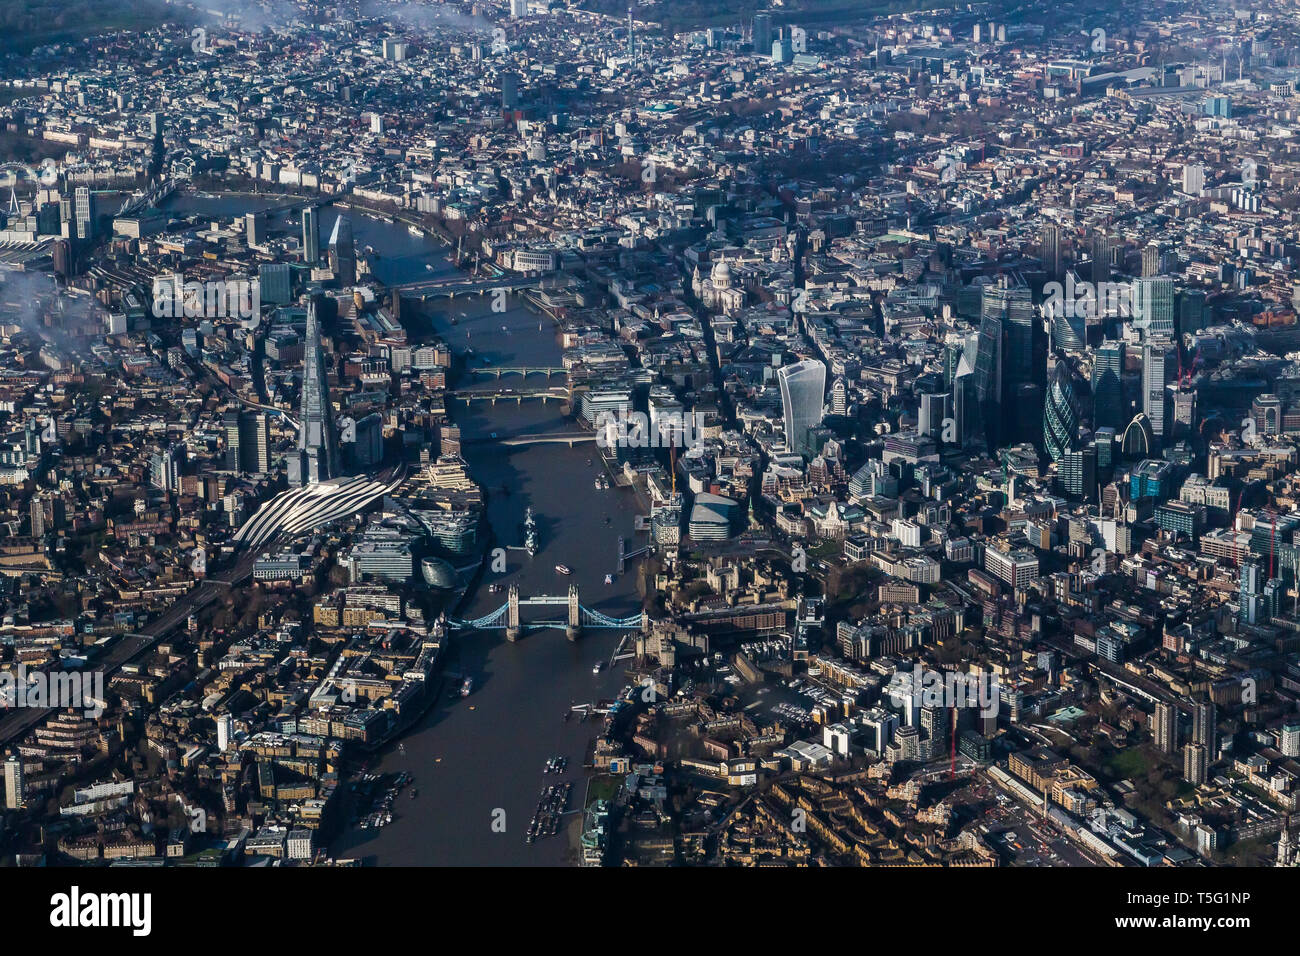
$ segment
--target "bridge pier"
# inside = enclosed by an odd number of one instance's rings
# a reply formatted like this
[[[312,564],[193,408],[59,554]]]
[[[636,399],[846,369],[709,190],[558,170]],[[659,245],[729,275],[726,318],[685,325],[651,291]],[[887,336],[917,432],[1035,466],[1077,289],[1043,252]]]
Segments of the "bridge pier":
[[[507,619],[506,634],[507,640],[512,643],[517,642],[521,634],[519,608],[519,592],[517,584],[512,583],[509,588],[508,593]]]
[[[568,596],[568,624],[566,628],[566,637],[569,642],[576,642],[581,633],[579,592],[576,583],[570,585]]]

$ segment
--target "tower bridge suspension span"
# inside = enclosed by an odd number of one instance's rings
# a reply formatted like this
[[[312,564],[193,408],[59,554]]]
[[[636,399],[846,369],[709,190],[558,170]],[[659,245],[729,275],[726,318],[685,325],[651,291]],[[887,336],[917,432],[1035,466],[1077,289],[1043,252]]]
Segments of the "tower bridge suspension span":
[[[584,628],[642,629],[645,622],[644,611],[624,618],[612,617],[580,604],[578,585],[571,584],[567,595],[538,595],[521,598],[517,584],[510,584],[506,603],[485,615],[474,619],[448,621],[453,628],[481,630],[504,629],[508,640],[516,641],[525,629],[564,628],[569,641],[575,641]],[[520,608],[525,606],[566,607],[565,620],[546,620],[522,622]]]

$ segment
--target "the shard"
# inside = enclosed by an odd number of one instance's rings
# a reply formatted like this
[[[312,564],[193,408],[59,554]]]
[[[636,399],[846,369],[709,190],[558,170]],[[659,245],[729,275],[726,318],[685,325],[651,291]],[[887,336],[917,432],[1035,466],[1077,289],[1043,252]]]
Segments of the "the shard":
[[[304,356],[304,373],[301,393],[300,424],[296,454],[290,457],[289,479],[291,484],[300,485],[314,484],[340,476],[338,444],[329,392],[316,303],[311,301],[308,306]]]

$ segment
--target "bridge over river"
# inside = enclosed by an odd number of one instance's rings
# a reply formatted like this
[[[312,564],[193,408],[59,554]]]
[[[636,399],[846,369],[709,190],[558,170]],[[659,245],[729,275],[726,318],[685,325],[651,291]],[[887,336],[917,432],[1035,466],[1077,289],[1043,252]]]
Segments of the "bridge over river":
[[[427,299],[445,297],[454,299],[458,296],[466,296],[491,294],[499,290],[506,292],[515,292],[531,289],[543,288],[543,281],[538,278],[519,278],[515,279],[497,278],[480,279],[457,277],[395,284],[388,288],[398,291],[411,298]]]
[[[500,435],[493,433],[489,436],[461,440],[463,445],[491,444],[511,447],[520,447],[541,444],[561,444],[571,446],[596,441],[597,437],[594,433],[589,433],[570,431],[550,432],[520,433],[512,435]]]
[[[644,612],[623,618],[614,618],[580,604],[578,585],[571,584],[567,595],[540,595],[521,598],[517,584],[510,584],[506,603],[485,615],[471,620],[452,620],[448,622],[453,628],[478,630],[505,629],[507,640],[515,642],[525,629],[564,628],[569,641],[576,641],[584,628],[644,629],[646,618]],[[526,606],[562,606],[567,608],[567,619],[521,622],[520,608]]]

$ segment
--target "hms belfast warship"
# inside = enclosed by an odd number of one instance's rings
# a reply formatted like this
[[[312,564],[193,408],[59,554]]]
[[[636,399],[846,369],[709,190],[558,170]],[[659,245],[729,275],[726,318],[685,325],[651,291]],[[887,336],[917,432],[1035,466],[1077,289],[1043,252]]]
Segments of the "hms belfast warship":
[[[524,525],[525,535],[524,548],[530,557],[535,556],[538,548],[536,526],[534,515],[530,505],[526,510]]]

